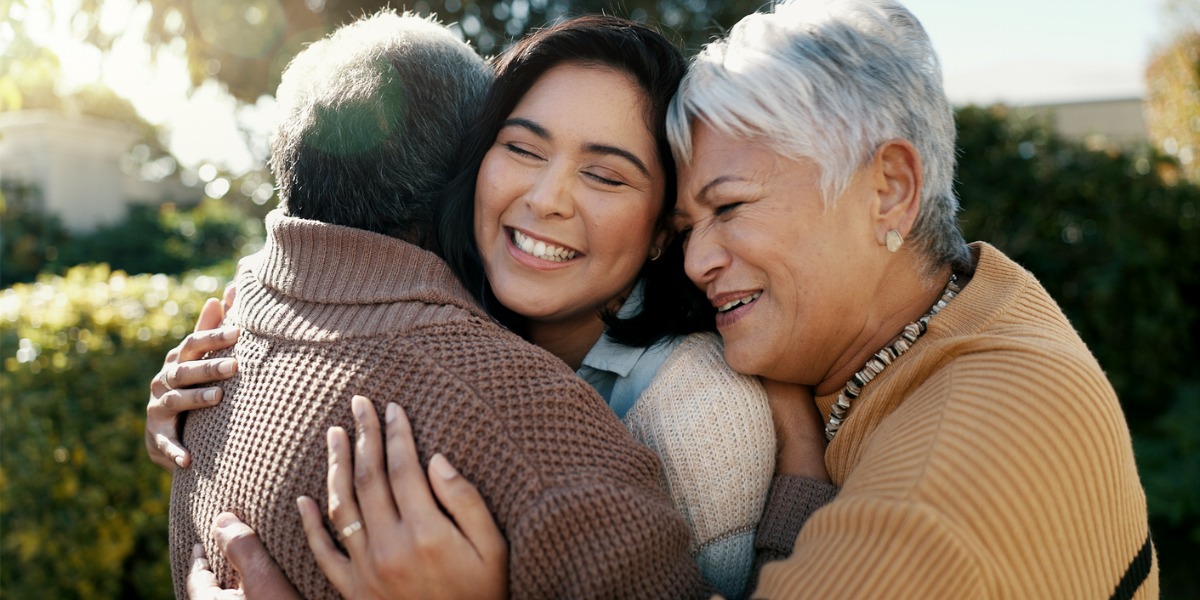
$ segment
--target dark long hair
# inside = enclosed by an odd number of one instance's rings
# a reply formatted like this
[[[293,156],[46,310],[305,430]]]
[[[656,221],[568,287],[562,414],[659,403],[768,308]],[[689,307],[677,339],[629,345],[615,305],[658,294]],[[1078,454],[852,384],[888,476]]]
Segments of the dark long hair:
[[[647,123],[654,135],[658,156],[666,178],[663,210],[658,217],[663,225],[673,212],[676,199],[676,170],[666,135],[665,120],[667,108],[687,67],[681,53],[661,34],[643,25],[617,17],[594,15],[575,18],[528,35],[495,60],[496,78],[487,95],[479,117],[463,139],[459,157],[463,170],[452,179],[439,221],[437,236],[438,248],[456,274],[494,317],[523,336],[526,331],[526,319],[500,304],[490,289],[474,235],[474,200],[477,175],[482,161],[505,121],[528,90],[550,69],[566,62],[607,66],[633,76],[649,100]],[[644,283],[643,309],[638,315],[623,320],[610,313],[603,314],[610,339],[631,346],[647,346],[669,336],[714,329],[712,308],[684,274],[681,242],[672,240],[659,260],[646,262],[638,276]]]

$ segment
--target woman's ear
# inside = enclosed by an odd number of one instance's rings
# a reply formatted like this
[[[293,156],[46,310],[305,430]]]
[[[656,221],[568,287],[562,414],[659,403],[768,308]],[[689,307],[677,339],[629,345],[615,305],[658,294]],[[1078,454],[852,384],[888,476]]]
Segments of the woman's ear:
[[[902,239],[909,235],[920,208],[923,177],[921,158],[915,147],[906,140],[897,138],[885,142],[878,147],[872,160],[873,180],[878,199],[877,207],[874,215],[876,239],[882,245],[887,244],[888,231],[897,231]]]
[[[673,240],[674,236],[673,229],[669,223],[661,222],[656,229],[652,237],[648,256],[648,260],[657,260],[665,251],[668,244]]]

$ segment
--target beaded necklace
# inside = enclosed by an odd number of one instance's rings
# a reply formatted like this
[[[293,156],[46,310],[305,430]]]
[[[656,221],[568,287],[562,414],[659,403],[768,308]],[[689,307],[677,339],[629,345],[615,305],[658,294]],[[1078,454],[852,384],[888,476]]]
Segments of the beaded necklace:
[[[838,396],[836,401],[832,406],[831,415],[825,429],[827,440],[832,441],[845,420],[853,400],[857,399],[863,387],[877,376],[888,366],[911,347],[913,343],[926,332],[929,320],[943,309],[961,290],[957,283],[957,276],[953,274],[939,299],[924,316],[905,326],[902,332],[893,343],[885,347],[868,360],[863,368],[852,376]]]

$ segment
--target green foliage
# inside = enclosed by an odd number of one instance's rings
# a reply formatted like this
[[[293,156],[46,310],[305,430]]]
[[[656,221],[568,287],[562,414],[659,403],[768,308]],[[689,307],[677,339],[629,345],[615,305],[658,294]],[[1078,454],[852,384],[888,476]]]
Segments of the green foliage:
[[[1140,472],[1146,487],[1154,535],[1161,561],[1164,596],[1200,597],[1200,585],[1188,564],[1200,551],[1200,378],[1193,361],[1200,351],[1200,187],[1180,182],[1178,162],[1147,147],[1132,151],[1096,150],[1059,138],[1041,123],[1008,118],[1003,108],[966,107],[958,112],[960,159],[957,188],[964,207],[961,217],[967,240],[988,240],[1035,274],[1057,300],[1101,364],[1116,389],[1133,433]]]
[[[0,589],[11,598],[166,598],[172,593],[167,544],[167,515],[171,476],[146,459],[142,440],[148,381],[161,366],[164,355],[189,329],[205,298],[217,293],[223,282],[212,276],[192,275],[180,280],[162,275],[129,276],[100,265],[74,267],[64,276],[42,276],[35,284],[18,284],[0,294],[0,357],[4,370],[0,385],[0,531]]]
[[[61,248],[56,266],[68,266],[101,260],[118,269],[133,273],[181,273],[188,269],[207,267],[227,261],[250,251],[262,241],[262,222],[247,217],[243,212],[223,201],[208,199],[192,209],[178,209],[169,203],[159,206],[131,205],[125,219],[113,225],[102,227],[93,232],[77,236]]]
[[[56,259],[58,246],[66,241],[67,233],[59,219],[40,210],[40,189],[35,186],[14,181],[0,180],[0,283],[8,285],[14,282],[32,281],[45,266]]]
[[[156,273],[179,274],[187,270],[229,264],[233,259],[256,250],[263,240],[262,222],[229,202],[207,199],[194,208],[180,209],[171,204],[156,206],[133,204],[122,221],[84,234],[68,234],[58,223],[57,219],[28,208],[28,202],[7,202],[0,208],[3,255],[3,271],[0,275],[5,285],[30,281],[40,272],[61,272],[74,265],[102,261],[117,269],[132,273]],[[19,199],[19,195],[10,193],[3,198]]]

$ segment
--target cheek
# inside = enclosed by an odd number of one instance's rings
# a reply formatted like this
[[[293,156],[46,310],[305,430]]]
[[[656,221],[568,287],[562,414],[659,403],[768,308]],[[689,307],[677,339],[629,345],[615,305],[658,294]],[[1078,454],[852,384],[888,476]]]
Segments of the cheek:
[[[604,240],[605,245],[620,253],[630,262],[636,262],[639,269],[642,262],[647,259],[657,225],[660,208],[656,202],[647,202],[635,204],[614,202],[604,203],[601,211],[592,211],[592,235],[600,237]]]
[[[505,180],[504,170],[489,152],[481,164],[476,183],[475,203],[475,227],[477,235],[492,226],[496,226],[496,221],[505,208],[507,192],[503,184]]]

